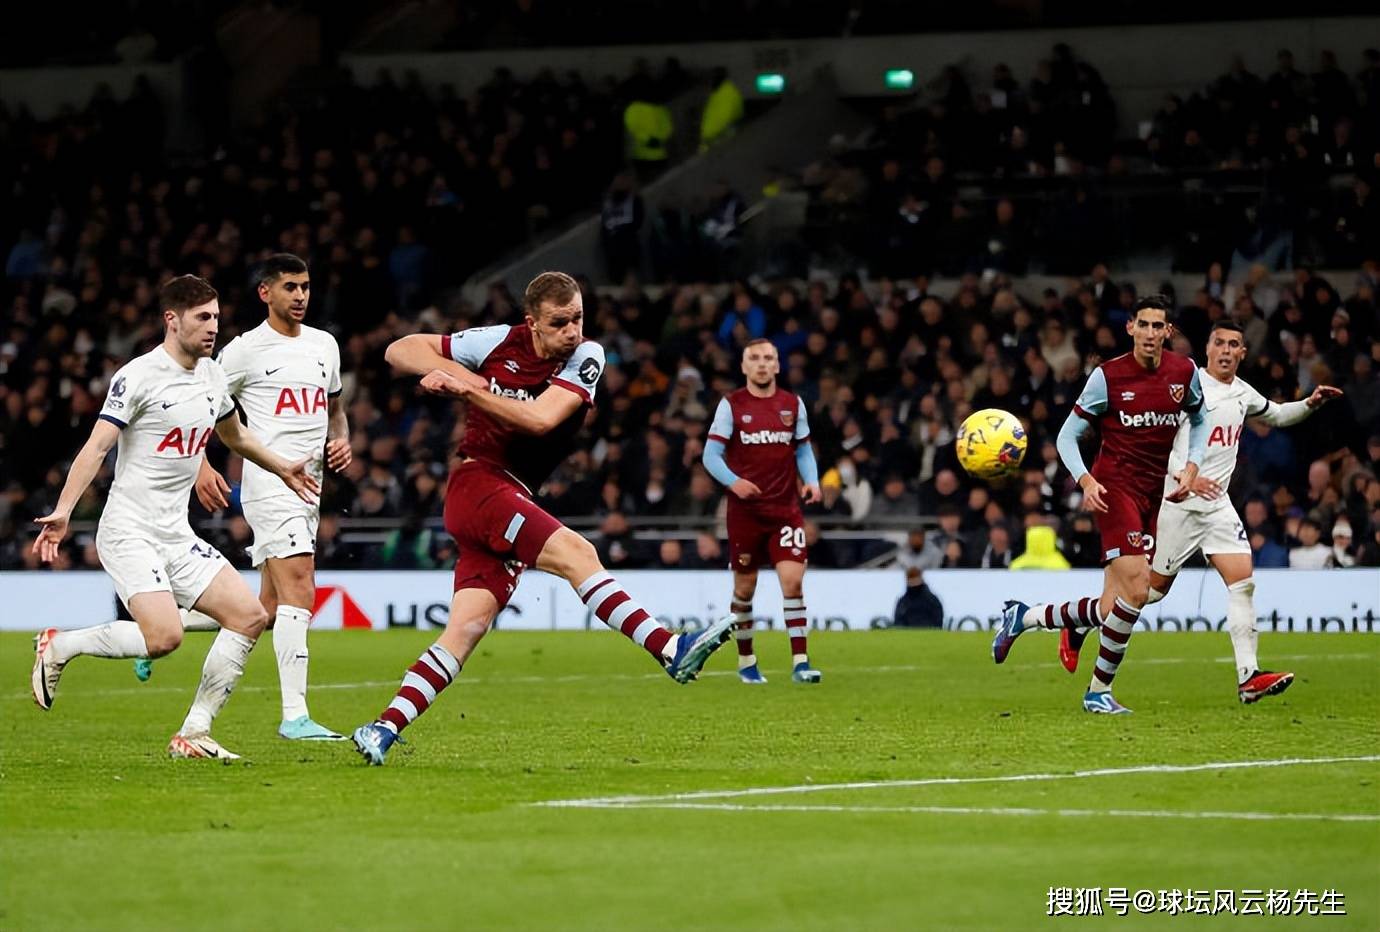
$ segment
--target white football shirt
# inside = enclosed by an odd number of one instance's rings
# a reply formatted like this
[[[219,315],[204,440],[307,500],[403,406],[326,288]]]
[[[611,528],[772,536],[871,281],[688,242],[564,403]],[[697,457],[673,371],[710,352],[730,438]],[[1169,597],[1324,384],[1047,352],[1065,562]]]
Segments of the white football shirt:
[[[1217,482],[1225,492],[1216,499],[1210,501],[1192,495],[1181,504],[1189,510],[1202,511],[1232,507],[1225,493],[1231,479],[1239,452],[1239,445],[1245,419],[1266,414],[1271,403],[1242,378],[1237,377],[1229,384],[1219,381],[1205,369],[1199,369],[1199,377],[1204,397],[1203,411],[1209,434],[1204,460],[1200,465],[1199,474]],[[1171,454],[1164,487],[1166,495],[1178,486],[1173,476],[1187,463],[1189,424],[1186,416],[1182,416]]]
[[[161,346],[121,367],[113,377],[99,417],[120,427],[114,480],[99,523],[103,533],[114,539],[133,537],[161,542],[193,535],[188,520],[189,498],[205,449],[219,420],[235,412],[221,365],[209,358],[200,359],[193,370],[184,369]]]
[[[230,393],[246,415],[249,429],[273,452],[292,463],[309,458],[308,471],[320,482],[329,420],[329,401],[341,392],[339,348],[333,336],[323,330],[303,325],[297,338],[280,334],[266,322],[231,341],[222,351],[220,358]],[[243,470],[241,502],[280,497],[297,501],[301,500],[276,476],[246,460]]]

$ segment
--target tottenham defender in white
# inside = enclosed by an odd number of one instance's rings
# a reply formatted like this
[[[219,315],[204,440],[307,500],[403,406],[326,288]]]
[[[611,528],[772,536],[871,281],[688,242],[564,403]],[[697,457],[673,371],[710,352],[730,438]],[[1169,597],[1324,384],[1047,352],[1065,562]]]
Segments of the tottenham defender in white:
[[[1226,495],[1211,500],[1195,494],[1180,502],[1164,501],[1161,506],[1150,580],[1148,605],[1165,598],[1181,567],[1196,552],[1201,551],[1221,576],[1228,592],[1227,629],[1232,641],[1236,661],[1239,699],[1246,704],[1286,690],[1294,678],[1292,673],[1259,670],[1258,666],[1251,550],[1241,521]],[[1245,420],[1255,418],[1278,428],[1303,422],[1317,407],[1342,394],[1337,388],[1319,385],[1307,399],[1280,404],[1270,402],[1236,374],[1246,352],[1243,330],[1226,319],[1216,324],[1208,336],[1207,366],[1199,370],[1209,437],[1199,476],[1227,489],[1238,457],[1240,439]],[[1180,425],[1166,475],[1165,494],[1177,486],[1176,478],[1188,457],[1187,423]],[[1070,658],[1063,655],[1066,646],[1061,644],[1061,657],[1069,667]]]
[[[275,453],[292,461],[306,458],[309,473],[320,481],[324,463],[337,472],[347,467],[351,460],[347,418],[342,404],[339,347],[331,334],[303,324],[311,291],[307,264],[292,254],[269,256],[260,269],[258,293],[267,308],[266,322],[231,341],[219,355],[231,393],[254,433]],[[315,599],[314,555],[320,505],[302,502],[271,474],[249,462],[244,467],[240,499],[244,515],[253,530],[252,563],[261,570],[260,600],[269,615],[281,686],[282,718],[278,734],[287,739],[344,740],[343,736],[311,720],[307,704],[308,661],[307,634]],[[210,511],[226,507],[229,488],[223,478],[204,461],[195,487],[200,500]]]
[[[163,345],[123,366],[114,376],[99,420],[72,465],[54,512],[36,522],[42,527],[33,549],[45,563],[53,560],[67,531],[71,511],[99,470],[111,448],[118,445],[115,479],[98,527],[97,546],[101,561],[134,619],[63,633],[52,627],[38,635],[32,678],[33,697],[42,710],[50,709],[63,668],[76,656],[159,657],[174,650],[183,639],[179,608],[194,608],[216,620],[221,628],[204,665],[200,687],[187,719],[168,747],[173,757],[235,757],[209,737],[210,725],[243,672],[244,661],[268,618],[240,577],[214,548],[194,535],[187,520],[187,501],[212,430],[241,455],[276,475],[295,494],[309,500],[320,487],[303,461],[289,464],[239,427],[220,365],[209,358],[216,339],[219,311],[216,290],[196,276],[182,276],[165,284],[158,295],[167,331]]]

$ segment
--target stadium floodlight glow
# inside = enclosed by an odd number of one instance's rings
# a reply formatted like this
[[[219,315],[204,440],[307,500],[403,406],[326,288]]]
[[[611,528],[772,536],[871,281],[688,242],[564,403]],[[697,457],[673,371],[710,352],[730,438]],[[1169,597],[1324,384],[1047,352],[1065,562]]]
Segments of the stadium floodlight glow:
[[[885,71],[884,80],[886,88],[894,90],[908,90],[913,88],[915,79],[914,72],[909,69],[889,69]]]
[[[782,73],[764,72],[756,74],[755,81],[755,86],[758,93],[765,95],[777,95],[783,93],[786,85],[786,77]]]

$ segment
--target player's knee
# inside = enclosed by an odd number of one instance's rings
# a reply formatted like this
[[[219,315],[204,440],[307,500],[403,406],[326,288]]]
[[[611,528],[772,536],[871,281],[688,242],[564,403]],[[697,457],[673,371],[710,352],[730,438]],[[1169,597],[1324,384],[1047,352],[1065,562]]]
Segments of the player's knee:
[[[555,533],[543,549],[538,565],[544,569],[549,569],[570,580],[596,570],[600,566],[598,554],[593,544],[582,536],[564,527]]]
[[[148,657],[155,658],[165,656],[173,652],[180,646],[184,635],[182,629],[180,625],[173,627],[160,627],[144,633]]]
[[[247,606],[243,616],[239,618],[237,627],[240,633],[252,638],[257,638],[267,627],[270,617],[263,605],[255,601],[251,608]]]

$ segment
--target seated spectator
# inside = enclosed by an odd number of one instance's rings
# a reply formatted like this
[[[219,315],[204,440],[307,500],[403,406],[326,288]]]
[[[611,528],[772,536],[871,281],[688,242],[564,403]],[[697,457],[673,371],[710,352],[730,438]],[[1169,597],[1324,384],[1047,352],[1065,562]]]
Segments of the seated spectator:
[[[1010,532],[1006,525],[998,523],[990,527],[986,546],[976,560],[975,566],[982,569],[1009,568],[1014,558],[1012,550]]]
[[[1332,565],[1332,552],[1327,546],[1321,543],[1322,529],[1317,520],[1311,517],[1306,517],[1299,522],[1298,529],[1299,545],[1289,550],[1288,564],[1290,568],[1311,569],[1323,569]]]
[[[1343,517],[1333,525],[1332,532],[1331,565],[1343,568],[1353,567],[1358,563],[1353,549],[1353,536],[1351,524]]]
[[[696,535],[694,552],[684,559],[683,565],[689,568],[704,569],[723,569],[727,567],[728,561],[719,539],[715,534],[709,531],[701,531]]]
[[[651,569],[679,569],[685,566],[683,547],[679,540],[672,538],[668,538],[660,542],[656,561],[652,564]]]
[[[635,540],[626,516],[621,510],[613,510],[606,515],[600,525],[601,539],[597,549],[604,565],[609,568],[635,569],[645,565],[646,560],[641,542]]]
[[[904,480],[899,474],[891,473],[886,476],[882,484],[881,493],[873,498],[869,516],[886,517],[913,517],[918,515],[918,500],[915,494],[908,489]]]
[[[1290,553],[1282,545],[1271,539],[1263,530],[1257,529],[1249,532],[1249,541],[1252,552],[1252,563],[1255,568],[1288,568],[1290,564]]]

